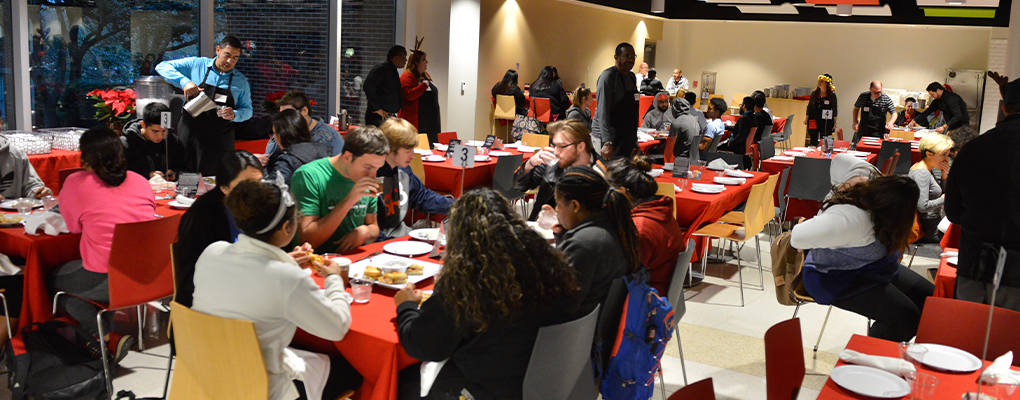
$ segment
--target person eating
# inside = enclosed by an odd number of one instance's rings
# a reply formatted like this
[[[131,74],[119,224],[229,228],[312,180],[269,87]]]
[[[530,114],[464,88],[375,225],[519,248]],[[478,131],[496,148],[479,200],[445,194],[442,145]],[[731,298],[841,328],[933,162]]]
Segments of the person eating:
[[[0,182],[0,200],[9,199],[17,199],[22,197],[39,199],[53,194],[52,190],[46,187],[28,158],[27,154],[21,149],[13,145],[10,139],[4,135],[0,135]]]
[[[601,159],[593,150],[591,136],[582,121],[569,120],[552,122],[547,127],[550,137],[551,146],[537,152],[514,173],[514,189],[522,192],[540,188],[535,197],[535,206],[528,219],[533,221],[537,218],[542,205],[552,205],[556,203],[554,198],[556,182],[566,169],[573,166],[588,165],[600,170],[605,170]]]

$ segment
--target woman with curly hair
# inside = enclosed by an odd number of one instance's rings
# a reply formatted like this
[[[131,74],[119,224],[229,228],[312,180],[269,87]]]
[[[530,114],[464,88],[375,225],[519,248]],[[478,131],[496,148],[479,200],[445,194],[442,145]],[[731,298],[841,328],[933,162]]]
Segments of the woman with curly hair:
[[[573,271],[562,255],[557,252],[515,212],[507,200],[491,189],[483,188],[467,193],[454,203],[450,216],[450,225],[442,276],[437,282],[433,296],[419,306],[422,294],[410,284],[395,295],[399,338],[408,355],[423,361],[447,360],[427,397],[436,399],[457,398],[464,388],[477,399],[500,398],[521,398],[524,378],[539,328],[564,321],[567,314],[561,309],[567,297],[576,290]]]
[[[82,259],[64,263],[49,275],[49,286],[52,292],[64,291],[77,297],[64,296],[58,305],[98,339],[100,331],[96,318],[98,308],[84,299],[102,303],[109,303],[108,266],[114,230],[117,224],[154,220],[156,203],[147,179],[127,169],[123,146],[116,133],[105,127],[97,127],[84,132],[80,139],[81,160],[86,171],[76,172],[67,178],[59,195],[60,211],[70,232],[82,235],[79,246]],[[130,336],[121,337],[110,330],[110,313],[105,313],[103,323],[104,340],[117,363],[122,359],[136,340]],[[91,349],[98,355],[101,349]]]
[[[807,107],[804,124],[808,126],[808,130],[811,146],[817,146],[822,136],[831,136],[834,131],[838,114],[837,103],[837,97],[835,91],[835,87],[832,83],[832,76],[828,74],[818,75],[817,86],[811,94]]]
[[[803,271],[804,286],[817,303],[834,306],[874,319],[869,331],[869,336],[898,342],[910,340],[916,333],[925,299],[933,294],[933,284],[913,271],[899,264],[900,251],[906,247],[912,229],[919,191],[913,179],[902,176],[883,176],[854,185],[837,189],[831,198],[824,202],[820,214],[794,227],[790,244],[797,249],[810,250],[805,259]]]

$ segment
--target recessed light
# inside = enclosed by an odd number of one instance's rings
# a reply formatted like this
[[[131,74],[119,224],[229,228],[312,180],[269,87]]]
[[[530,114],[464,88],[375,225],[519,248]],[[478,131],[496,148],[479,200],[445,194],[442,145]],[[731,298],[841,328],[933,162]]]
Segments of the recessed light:
[[[652,0],[651,3],[651,12],[656,13],[664,13],[664,6],[665,0]]]
[[[838,4],[836,7],[836,15],[843,17],[847,17],[852,16],[853,12],[853,6],[849,4]]]

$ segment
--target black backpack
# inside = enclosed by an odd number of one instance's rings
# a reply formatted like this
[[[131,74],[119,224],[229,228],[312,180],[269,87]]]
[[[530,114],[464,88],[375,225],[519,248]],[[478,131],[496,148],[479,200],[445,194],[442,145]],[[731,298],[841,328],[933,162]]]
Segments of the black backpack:
[[[9,383],[13,399],[57,400],[72,399],[90,400],[108,398],[103,370],[103,362],[101,358],[90,353],[86,346],[99,346],[99,341],[81,327],[61,320],[53,320],[43,323],[36,323],[25,327],[4,349],[9,375]]]

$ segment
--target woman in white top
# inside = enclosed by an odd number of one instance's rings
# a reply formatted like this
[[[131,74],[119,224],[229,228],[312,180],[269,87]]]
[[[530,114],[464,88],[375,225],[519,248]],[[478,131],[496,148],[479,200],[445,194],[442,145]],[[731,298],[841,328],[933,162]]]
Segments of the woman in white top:
[[[280,179],[277,183],[242,181],[233,188],[227,199],[227,206],[242,233],[234,244],[222,240],[208,246],[195,264],[193,310],[220,317],[253,321],[269,377],[269,400],[278,400],[335,398],[344,391],[359,386],[362,379],[345,360],[288,348],[297,328],[319,337],[332,341],[342,340],[351,325],[350,305],[352,298],[345,290],[340,267],[333,261],[314,265],[315,272],[325,277],[325,289],[320,289],[316,283],[281,246],[289,244],[295,234],[297,221],[295,200]],[[300,397],[299,386],[304,388],[306,397]],[[296,385],[291,381],[301,381],[304,385]]]
[[[803,279],[806,290],[819,304],[832,305],[874,319],[869,332],[869,336],[900,342],[909,340],[915,335],[925,299],[935,291],[932,283],[911,270],[899,264],[900,250],[906,247],[913,222],[915,203],[918,193],[917,185],[909,178],[900,176],[884,176],[839,189],[824,203],[820,214],[794,227],[791,238],[791,245],[796,248],[809,251],[804,262]]]
[[[920,191],[916,204],[920,225],[925,236],[918,241],[922,243],[939,243],[941,239],[941,234],[936,227],[945,216],[944,205],[944,196],[942,188],[934,176],[932,171],[936,169],[944,171],[949,171],[949,154],[955,142],[946,135],[933,133],[922,138],[919,144],[919,151],[923,159],[912,166],[909,172],[908,176],[914,180],[918,186]]]

